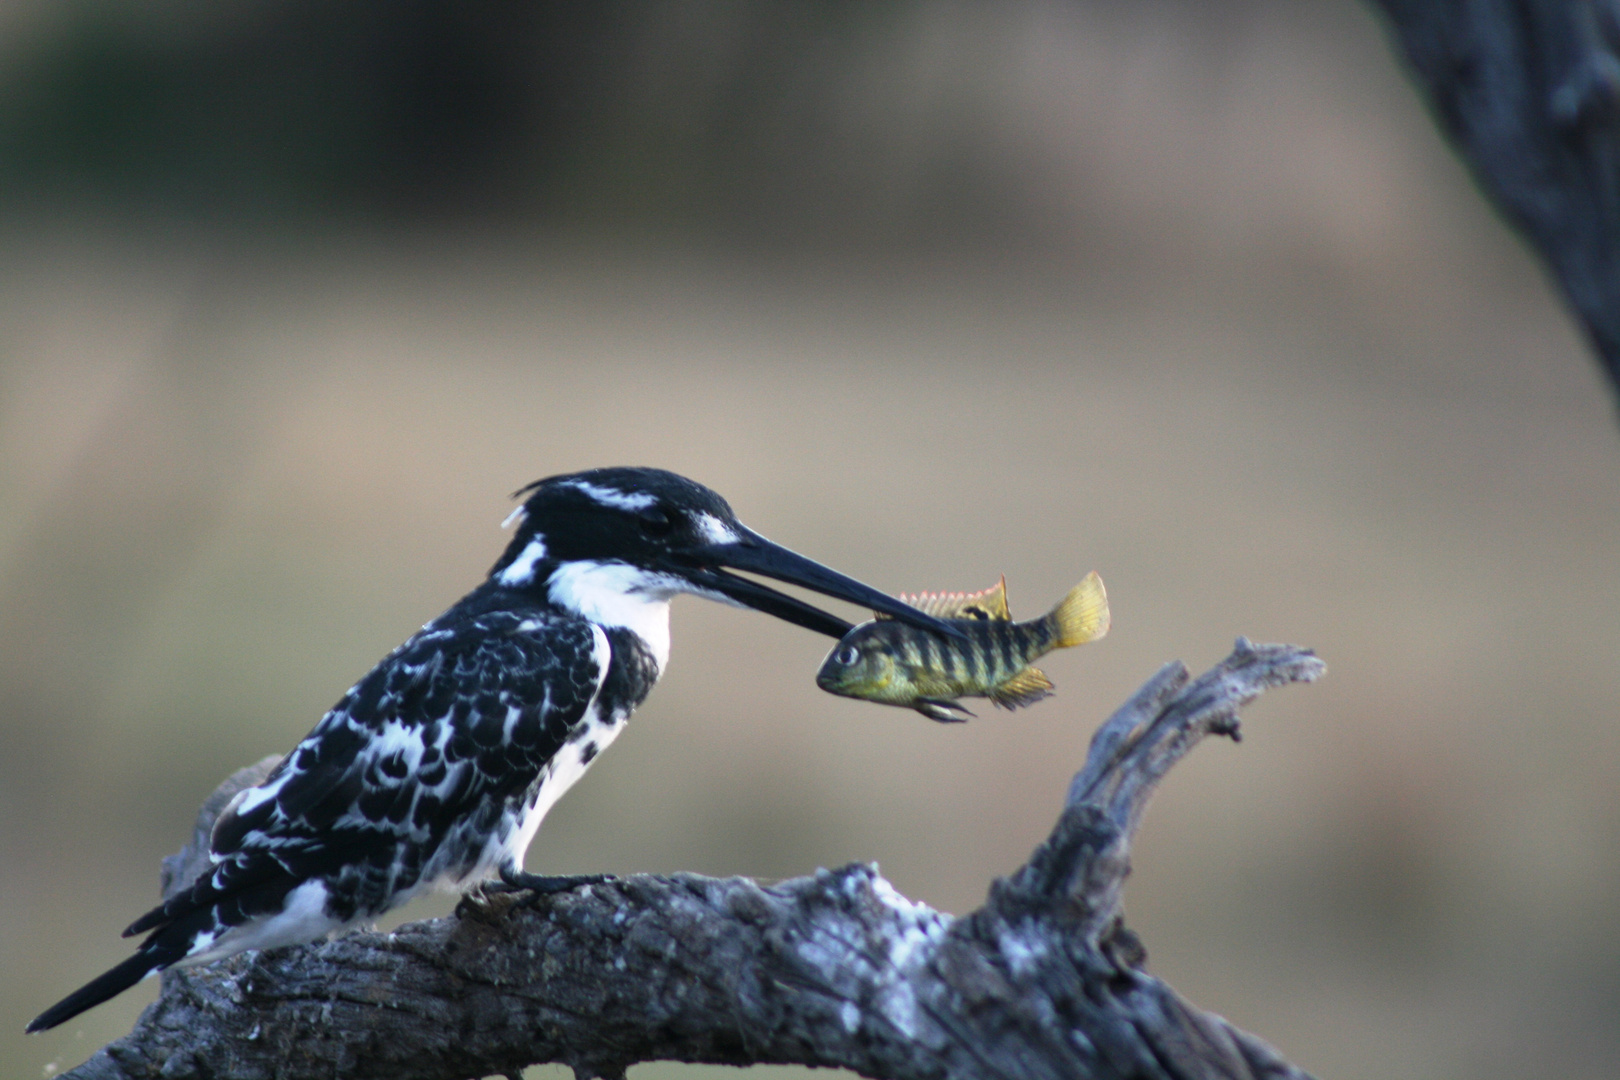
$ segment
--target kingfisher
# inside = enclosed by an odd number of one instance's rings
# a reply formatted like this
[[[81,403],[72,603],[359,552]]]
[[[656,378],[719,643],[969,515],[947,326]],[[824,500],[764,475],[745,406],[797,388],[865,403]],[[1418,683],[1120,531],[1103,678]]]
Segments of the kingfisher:
[[[123,936],[147,935],[134,955],[43,1012],[27,1031],[50,1029],[165,968],[211,963],[242,951],[305,943],[364,924],[430,889],[561,892],[609,879],[607,875],[545,876],[523,870],[525,854],[548,810],[616,737],[659,678],[669,658],[669,602],[682,592],[763,612],[816,632],[841,638],[851,623],[734,571],[761,575],[851,602],[951,637],[953,629],[913,607],[785,548],[742,525],[724,498],[697,482],[653,468],[604,468],[542,479],[516,492],[515,535],[483,583],[399,646],[356,683],[260,784],[238,793],[218,817],[211,836],[210,864],[194,882],[132,923]]]

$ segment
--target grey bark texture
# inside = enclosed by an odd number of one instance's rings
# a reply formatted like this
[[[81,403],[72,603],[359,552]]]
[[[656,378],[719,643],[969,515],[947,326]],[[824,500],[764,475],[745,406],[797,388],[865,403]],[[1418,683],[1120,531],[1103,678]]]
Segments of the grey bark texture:
[[[1374,0],[1388,17],[1398,53],[1403,54],[1439,125],[1471,169],[1481,189],[1545,260],[1587,332],[1614,389],[1620,392],[1620,57],[1620,4],[1613,0]]]
[[[687,875],[631,877],[526,904],[522,893],[465,903],[456,916],[294,948],[244,954],[204,968],[171,971],[134,1030],[67,1075],[78,1080],[217,1078],[445,1080],[507,1074],[537,1062],[566,1062],[581,1077],[619,1077],[636,1062],[789,1063],[846,1068],[874,1078],[1215,1078],[1280,1080],[1307,1077],[1261,1041],[1192,1006],[1143,969],[1146,953],[1123,922],[1121,903],[1132,837],[1158,780],[1205,735],[1238,736],[1237,710],[1269,687],[1318,678],[1324,666],[1309,650],[1240,640],[1230,656],[1195,681],[1178,661],[1162,668],[1098,730],[1051,834],[1020,870],[993,883],[983,907],[957,919],[901,897],[870,865],[853,865],[771,885]],[[166,885],[181,881],[212,816],[205,806],[192,849],[166,865]],[[226,785],[253,781],[247,769]]]

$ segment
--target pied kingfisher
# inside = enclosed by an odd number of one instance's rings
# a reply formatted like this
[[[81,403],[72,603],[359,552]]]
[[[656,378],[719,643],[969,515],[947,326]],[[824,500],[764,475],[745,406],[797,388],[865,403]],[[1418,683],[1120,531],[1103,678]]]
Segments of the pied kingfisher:
[[[918,610],[768,541],[739,522],[724,499],[702,485],[660,469],[610,468],[552,477],[522,489],[516,534],[485,582],[397,648],[351,688],[261,784],[239,793],[219,817],[211,837],[211,866],[192,885],[133,922],[124,936],[149,933],[136,954],[39,1015],[27,1030],[49,1029],[169,966],[210,963],[238,952],[306,942],[369,921],[432,887],[469,891],[482,884],[545,893],[605,880],[603,876],[546,877],[523,872],[524,855],[547,811],[620,731],[661,674],[669,653],[668,606],[679,592],[749,607],[838,638],[851,627],[842,619],[724,568],[760,574],[883,612],[947,635],[951,630]]]

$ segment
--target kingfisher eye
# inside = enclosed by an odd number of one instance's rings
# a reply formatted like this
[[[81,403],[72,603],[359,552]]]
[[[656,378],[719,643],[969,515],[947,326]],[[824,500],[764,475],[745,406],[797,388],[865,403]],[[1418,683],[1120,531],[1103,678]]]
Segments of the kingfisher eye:
[[[645,534],[652,536],[664,536],[671,532],[675,525],[675,517],[665,509],[656,507],[643,510],[639,516],[642,530]]]
[[[838,649],[834,657],[837,662],[844,666],[853,666],[859,658],[859,651],[854,645],[845,645]]]

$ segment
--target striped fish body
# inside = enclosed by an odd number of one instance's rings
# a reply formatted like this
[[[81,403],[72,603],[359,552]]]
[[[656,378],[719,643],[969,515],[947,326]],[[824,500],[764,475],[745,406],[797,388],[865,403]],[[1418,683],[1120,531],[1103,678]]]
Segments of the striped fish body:
[[[960,640],[947,639],[883,618],[855,626],[829,654],[817,675],[818,686],[834,694],[914,709],[935,720],[950,721],[973,715],[955,701],[960,697],[981,696],[1008,710],[1038,701],[1051,694],[1052,682],[1031,663],[1049,651],[1101,638],[1108,630],[1110,618],[1101,579],[1092,572],[1047,615],[1027,622],[1013,622],[1006,609],[1004,583],[976,594],[925,594],[901,599],[948,621],[963,634]]]

